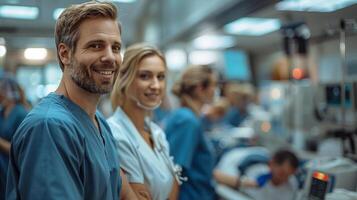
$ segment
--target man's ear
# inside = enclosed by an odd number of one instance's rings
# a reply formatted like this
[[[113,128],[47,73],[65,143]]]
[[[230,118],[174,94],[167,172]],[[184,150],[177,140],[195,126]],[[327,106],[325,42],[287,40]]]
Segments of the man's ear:
[[[66,44],[62,43],[61,42],[58,46],[58,50],[59,58],[63,64],[64,65],[69,65],[71,58],[71,52],[69,48]]]

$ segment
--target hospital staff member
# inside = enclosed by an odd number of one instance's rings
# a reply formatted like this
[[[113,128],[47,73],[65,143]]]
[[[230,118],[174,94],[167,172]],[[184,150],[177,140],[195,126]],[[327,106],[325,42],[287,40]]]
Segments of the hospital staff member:
[[[6,180],[9,157],[10,147],[12,138],[17,128],[28,113],[27,108],[29,107],[27,103],[23,92],[19,84],[11,77],[5,75],[0,78],[0,135],[0,199],[5,199]]]
[[[118,143],[117,149],[120,154],[120,158],[121,167],[125,173],[132,188],[137,195],[142,199],[150,199],[159,200],[176,199],[177,192],[172,188],[177,188],[175,178],[175,169],[172,161],[169,156],[169,147],[165,135],[160,127],[151,121],[150,116],[151,112],[161,104],[165,94],[167,68],[165,58],[159,50],[147,44],[136,44],[129,47],[124,54],[123,63],[121,67],[111,96],[113,108],[116,109],[114,114],[107,120]]]
[[[63,74],[60,84],[56,91],[43,98],[41,102],[28,114],[14,135],[11,147],[10,160],[6,194],[8,199],[27,199],[108,200],[118,199],[120,194],[126,194],[124,187],[125,179],[121,180],[119,173],[119,163],[114,140],[108,125],[96,108],[100,96],[111,91],[121,60],[120,50],[121,46],[121,29],[116,19],[117,15],[117,9],[113,4],[93,1],[81,4],[74,5],[64,10],[56,22],[55,37],[58,58]]]
[[[173,112],[167,122],[165,131],[167,135],[170,146],[170,151],[174,158],[175,162],[181,166],[183,170],[183,176],[187,177],[188,181],[183,183],[180,188],[179,195],[179,200],[187,200],[200,199],[209,200],[214,199],[214,189],[212,185],[212,172],[214,165],[214,159],[211,153],[207,139],[203,131],[200,119],[202,106],[207,103],[211,102],[213,98],[217,80],[216,75],[211,68],[200,66],[191,66],[184,71],[182,77],[175,84],[172,91],[180,100],[181,104],[180,108]]]

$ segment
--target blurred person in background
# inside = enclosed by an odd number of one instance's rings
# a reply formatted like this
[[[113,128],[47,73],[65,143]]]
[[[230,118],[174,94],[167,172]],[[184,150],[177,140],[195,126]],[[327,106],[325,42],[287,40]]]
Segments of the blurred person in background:
[[[213,131],[216,129],[223,129],[225,126],[224,121],[224,117],[228,110],[230,105],[228,100],[224,97],[220,97],[220,98],[211,104],[206,105],[204,109],[203,108],[202,122],[203,128],[205,132]]]
[[[113,3],[91,1],[84,3],[70,6],[63,11],[56,22],[55,33],[58,60],[63,73],[60,84],[56,91],[43,98],[26,117],[17,130],[12,140],[6,190],[6,199],[39,199],[94,200],[117,200],[120,194],[123,199],[137,199],[131,195],[125,176],[120,176],[120,168],[114,139],[105,118],[97,111],[97,105],[101,95],[111,92],[121,61],[121,27],[117,20],[117,9]]]
[[[160,106],[154,110],[153,109],[153,114],[152,118],[154,122],[158,124],[160,127],[164,127],[165,124],[168,117],[171,113],[172,108],[168,97],[166,96],[162,98],[164,99],[163,100]]]
[[[173,156],[176,163],[182,167],[182,172],[183,176],[189,179],[180,186],[179,197],[180,200],[188,200],[199,199],[210,200],[215,199],[215,194],[212,179],[212,172],[215,162],[211,146],[204,132],[201,121],[202,107],[206,104],[212,102],[217,82],[217,76],[211,68],[203,66],[191,66],[186,69],[179,80],[175,82],[172,92],[180,99],[181,107],[176,110],[174,110],[167,121],[165,131],[167,135],[170,146],[170,151]]]
[[[5,199],[6,179],[9,157],[11,142],[13,136],[16,130],[27,114],[30,107],[26,100],[25,95],[22,89],[15,79],[7,75],[2,75],[0,78],[0,136],[0,199]]]
[[[268,171],[266,172],[258,171],[254,181],[251,176],[247,179],[243,179],[242,176],[235,176],[227,174],[222,171],[216,170],[214,172],[214,177],[218,183],[228,186],[234,189],[239,190],[256,200],[292,200],[296,197],[296,193],[298,189],[298,185],[297,181],[293,176],[298,168],[299,164],[299,161],[296,155],[292,151],[285,149],[278,149],[273,155],[267,164],[268,166]],[[260,165],[260,162],[255,162],[251,159],[247,158],[246,160],[247,162],[242,161],[246,172],[250,168],[254,168],[254,164]],[[250,163],[250,166],[246,165]]]
[[[252,99],[253,90],[251,85],[247,84],[232,83],[228,83],[226,86],[225,91],[225,95],[226,97],[229,101],[231,106],[230,107],[224,118],[226,124],[227,124],[234,127],[238,127],[244,120],[248,115],[248,106]]]
[[[116,80],[112,94],[112,105],[115,110],[114,114],[108,119],[108,123],[118,144],[117,149],[120,154],[119,158],[121,166],[127,177],[131,187],[140,199],[169,200],[177,199],[177,181],[175,181],[176,170],[172,161],[169,155],[169,147],[164,133],[162,129],[149,118],[153,110],[161,104],[165,95],[167,67],[165,59],[162,53],[156,48],[146,44],[136,44],[129,47],[124,54],[123,62]]]

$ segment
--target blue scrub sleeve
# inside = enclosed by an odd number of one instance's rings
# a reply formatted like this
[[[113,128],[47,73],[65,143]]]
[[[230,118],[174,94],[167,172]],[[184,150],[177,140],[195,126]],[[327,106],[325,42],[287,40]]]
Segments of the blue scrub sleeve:
[[[80,178],[80,168],[82,151],[80,139],[70,133],[76,130],[69,129],[64,125],[52,120],[45,120],[39,122],[24,132],[18,132],[19,137],[23,137],[20,142],[11,148],[11,164],[9,168],[7,194],[8,199],[63,199],[72,200],[83,199],[83,184]]]
[[[200,135],[201,129],[198,122],[188,119],[178,121],[175,125],[177,127],[171,127],[168,139],[170,146],[170,153],[174,158],[175,162],[184,168],[188,169],[191,168],[192,160],[196,150],[198,143]]]

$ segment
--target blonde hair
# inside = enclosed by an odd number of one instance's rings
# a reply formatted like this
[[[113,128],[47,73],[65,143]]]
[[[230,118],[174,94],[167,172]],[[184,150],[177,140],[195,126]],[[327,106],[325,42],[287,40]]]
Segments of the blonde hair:
[[[211,83],[210,84],[211,79],[210,79],[213,72],[212,68],[206,66],[196,65],[191,65],[184,71],[180,79],[176,81],[172,89],[172,93],[177,96],[180,100],[182,105],[188,107],[193,110],[197,115],[201,112],[193,105],[193,100],[197,98],[194,92],[194,90],[197,86],[201,86],[204,88],[208,87]]]
[[[92,18],[108,18],[113,20],[117,20],[117,9],[115,5],[111,3],[107,2],[101,2],[92,1],[79,4],[73,5],[65,9],[61,14],[57,20],[55,28],[55,39],[57,51],[58,51],[58,44],[63,43],[71,49],[73,54],[75,51],[77,42],[79,38],[79,27],[84,20]],[[58,52],[57,55],[62,72],[64,68],[63,63],[59,57]],[[119,30],[121,33],[121,26],[119,22],[118,23]]]
[[[112,93],[111,94],[111,98],[112,108],[115,109],[119,105],[123,105],[123,97],[127,96],[129,86],[131,85],[137,73],[139,67],[139,63],[145,58],[152,56],[158,56],[164,63],[166,68],[166,62],[165,58],[161,52],[156,47],[143,43],[139,44],[136,44],[129,47],[126,51],[123,58],[123,62],[119,70],[119,73],[115,81]]]

